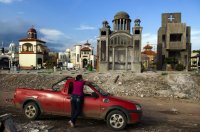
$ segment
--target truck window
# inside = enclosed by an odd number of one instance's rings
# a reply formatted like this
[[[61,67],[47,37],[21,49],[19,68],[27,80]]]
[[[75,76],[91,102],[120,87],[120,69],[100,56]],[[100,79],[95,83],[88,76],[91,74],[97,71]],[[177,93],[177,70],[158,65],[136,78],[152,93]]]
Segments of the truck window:
[[[84,90],[83,88],[84,96],[92,96],[92,92],[94,92],[88,85],[84,85]]]

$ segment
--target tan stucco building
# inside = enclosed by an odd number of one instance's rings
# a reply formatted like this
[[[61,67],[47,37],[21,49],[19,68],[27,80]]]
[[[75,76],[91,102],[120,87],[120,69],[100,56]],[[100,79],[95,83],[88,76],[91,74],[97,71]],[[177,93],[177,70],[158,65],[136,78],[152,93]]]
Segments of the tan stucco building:
[[[186,69],[187,71],[190,67],[191,47],[191,39],[190,35],[191,31],[191,28],[184,23],[181,22],[181,13],[163,13],[162,16],[162,24],[158,31],[157,50],[157,69],[160,70],[165,70],[166,65],[165,61],[170,59],[175,61],[178,64],[182,64]]]
[[[70,58],[70,62],[74,64],[75,67],[80,68],[84,68],[88,66],[88,65],[92,65],[90,66],[95,67],[95,61],[96,61],[93,51],[94,50],[90,43],[86,42],[85,44],[81,45],[80,44],[74,45],[74,47],[69,51],[71,52],[70,55],[71,53]]]
[[[131,28],[131,20],[127,12],[118,12],[114,17],[113,22],[112,20],[113,26],[113,30],[111,30],[108,22],[107,21],[103,21],[102,26],[102,28],[100,28],[100,33],[99,37],[97,41],[97,70],[100,72],[105,72],[111,70],[128,70],[136,72],[141,72],[141,40],[142,28],[140,25],[140,19],[136,19],[134,22],[134,26],[135,27]],[[132,29],[132,33],[131,34],[131,29]]]

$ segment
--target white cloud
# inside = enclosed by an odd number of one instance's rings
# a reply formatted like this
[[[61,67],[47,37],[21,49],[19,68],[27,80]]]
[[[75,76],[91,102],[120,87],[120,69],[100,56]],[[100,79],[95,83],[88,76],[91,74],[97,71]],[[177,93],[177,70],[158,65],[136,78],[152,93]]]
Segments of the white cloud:
[[[153,46],[153,50],[157,51],[155,50],[157,50],[156,46],[157,48],[157,34],[145,33],[143,34],[142,35],[142,45],[141,50],[143,50],[143,47],[148,43],[152,45]]]
[[[23,1],[21,0],[0,0],[1,3],[9,4],[14,2],[17,1],[18,2],[19,1]]]
[[[43,35],[44,37],[42,38],[46,41],[48,41],[52,42],[53,40],[53,42],[60,41],[58,42],[69,39],[71,38],[69,37],[62,32],[58,30],[54,29],[47,29],[43,28],[39,30]]]
[[[191,33],[192,36],[200,35],[200,30],[192,30]]]
[[[191,31],[191,40],[192,46],[192,50],[195,50],[200,49],[200,30],[196,29],[195,29]]]
[[[83,44],[87,42],[87,40],[89,44],[90,43],[92,45],[96,45],[97,39],[97,37],[95,36],[92,38],[88,38],[90,39],[80,41],[79,43]]]
[[[93,30],[97,28],[87,25],[79,25],[81,26],[75,29],[78,30]]]
[[[51,50],[51,48],[55,49],[59,51],[63,51],[68,47],[70,46],[68,45],[72,43],[72,39],[68,36],[62,32],[58,30],[54,29],[50,29],[42,28],[40,29],[39,30],[40,34],[41,33],[42,38],[39,39],[46,41],[48,46],[48,48],[50,48]]]
[[[141,43],[146,44],[148,42],[151,44],[157,44],[157,34],[144,33],[143,35],[142,33],[142,40],[143,42]]]

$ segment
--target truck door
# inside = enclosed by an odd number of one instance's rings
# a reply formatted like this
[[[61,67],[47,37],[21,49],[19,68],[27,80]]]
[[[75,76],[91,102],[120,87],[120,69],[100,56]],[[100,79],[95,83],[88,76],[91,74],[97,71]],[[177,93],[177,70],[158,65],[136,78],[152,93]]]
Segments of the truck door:
[[[84,87],[84,96],[83,111],[83,115],[87,117],[98,118],[99,118],[100,114],[100,99],[98,98],[96,98],[92,96],[92,92],[95,92],[90,86],[86,85]]]

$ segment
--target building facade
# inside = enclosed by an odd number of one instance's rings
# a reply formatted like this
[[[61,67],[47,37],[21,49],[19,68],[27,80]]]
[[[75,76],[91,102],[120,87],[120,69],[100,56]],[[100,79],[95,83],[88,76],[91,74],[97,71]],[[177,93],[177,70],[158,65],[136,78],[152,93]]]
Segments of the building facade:
[[[182,64],[186,69],[187,70],[190,68],[191,46],[190,36],[191,28],[184,23],[181,22],[181,13],[163,13],[162,16],[162,25],[159,29],[158,31],[157,50],[157,69],[160,70],[165,70],[167,61],[169,62],[171,59],[171,63],[180,64]]]
[[[44,41],[37,39],[37,32],[34,28],[30,28],[27,33],[27,38],[21,39],[19,41],[19,60],[20,68],[23,69],[35,69],[42,68],[43,66],[44,59],[46,54],[47,54],[48,50],[46,46]]]
[[[114,20],[112,21],[113,25],[113,30],[111,30],[109,25],[107,21],[103,21],[103,25],[100,29],[100,33],[99,38],[97,41],[97,70],[100,72],[105,72],[111,70],[130,70],[136,72],[141,72],[141,44],[142,28],[140,25],[140,19],[136,19],[134,22],[135,25],[132,29],[132,34],[131,31],[131,20],[127,12],[119,12],[114,16]]]
[[[67,66],[67,65],[70,61],[70,49],[66,49],[66,51],[64,52],[58,52],[58,57],[57,62],[58,66],[68,67]]]
[[[191,70],[192,70],[196,69],[195,70],[199,68],[197,67],[200,67],[199,59],[200,55],[198,52],[192,52],[191,55]]]
[[[97,66],[95,66],[96,59],[95,61],[95,56],[93,51],[94,49],[91,45],[90,43],[86,42],[85,44],[81,45],[75,45],[70,51],[70,62],[73,63],[76,68],[85,68],[89,65],[91,65],[93,68]]]

